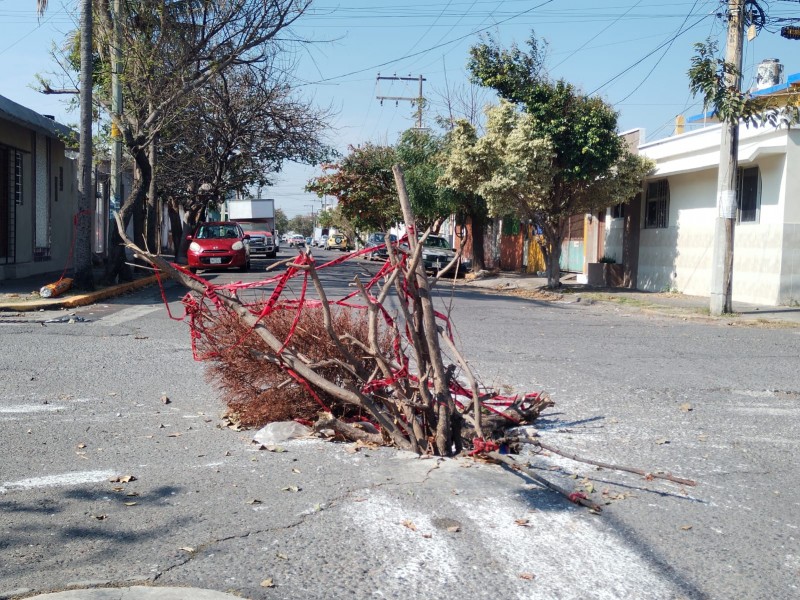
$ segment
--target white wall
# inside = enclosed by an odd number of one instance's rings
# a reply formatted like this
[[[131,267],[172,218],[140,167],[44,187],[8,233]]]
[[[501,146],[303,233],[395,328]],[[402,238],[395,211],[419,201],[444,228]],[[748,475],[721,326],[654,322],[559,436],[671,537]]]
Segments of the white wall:
[[[772,305],[790,302],[800,294],[800,165],[800,132],[794,130],[748,131],[742,128],[743,142],[740,149],[740,167],[759,166],[761,178],[761,205],[758,223],[738,223],[735,230],[733,291],[733,301]],[[683,140],[680,136],[642,147],[642,153],[658,161],[656,180],[659,173],[668,178],[670,191],[669,220],[667,229],[641,229],[638,277],[638,288],[649,291],[675,290],[690,295],[708,296],[710,292],[712,249],[716,213],[718,146],[714,164],[708,165],[709,145],[718,139],[718,130],[692,135]]]

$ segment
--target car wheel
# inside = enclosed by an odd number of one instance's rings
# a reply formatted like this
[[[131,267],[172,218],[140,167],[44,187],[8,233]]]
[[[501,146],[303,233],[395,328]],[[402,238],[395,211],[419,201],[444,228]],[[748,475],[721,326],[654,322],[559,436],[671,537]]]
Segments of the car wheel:
[[[248,272],[250,269],[250,261],[248,260],[240,267],[240,271],[243,272]]]
[[[187,269],[191,272],[189,273],[196,274],[198,271],[198,269],[194,267],[190,267]]]

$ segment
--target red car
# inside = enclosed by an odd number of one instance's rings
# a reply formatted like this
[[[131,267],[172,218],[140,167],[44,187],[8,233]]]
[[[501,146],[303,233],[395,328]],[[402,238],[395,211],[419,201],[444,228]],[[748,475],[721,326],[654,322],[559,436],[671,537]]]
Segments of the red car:
[[[191,242],[187,253],[188,267],[191,272],[195,273],[200,269],[224,269],[237,268],[244,272],[250,269],[249,235],[245,234],[240,226],[234,222],[207,222],[199,224],[193,235],[186,237]]]

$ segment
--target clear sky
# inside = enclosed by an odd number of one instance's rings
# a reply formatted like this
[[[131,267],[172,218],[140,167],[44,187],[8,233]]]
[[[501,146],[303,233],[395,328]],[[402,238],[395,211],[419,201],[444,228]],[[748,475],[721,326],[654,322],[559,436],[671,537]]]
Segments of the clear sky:
[[[694,43],[712,37],[724,48],[726,2],[714,0],[444,0],[317,0],[291,33],[309,43],[295,44],[297,92],[332,111],[330,142],[344,153],[348,145],[365,142],[394,143],[402,130],[415,125],[410,102],[377,101],[376,96],[417,96],[418,82],[377,81],[377,76],[424,77],[423,93],[429,104],[424,123],[435,128],[434,115],[444,113],[447,91],[466,90],[468,76],[465,68],[469,47],[477,42],[479,31],[491,32],[502,44],[523,43],[533,32],[548,43],[547,66],[551,76],[568,80],[586,92],[600,95],[618,110],[620,131],[644,127],[648,141],[672,134],[676,114],[697,115],[703,108],[689,94],[687,75]],[[70,125],[77,122],[77,113],[68,113],[63,98],[43,96],[30,88],[36,74],[55,70],[49,52],[75,25],[76,0],[50,0],[47,14],[39,21],[35,13],[36,0],[0,0],[0,94]],[[744,87],[752,86],[759,61],[777,57],[784,65],[786,75],[800,72],[800,41],[785,40],[778,34],[783,19],[800,18],[800,0],[759,0],[771,23],[752,41],[744,43]],[[306,180],[319,170],[287,165],[274,188],[263,191],[291,216],[319,209],[319,199],[302,191]],[[482,103],[495,101],[491,94],[483,91]]]

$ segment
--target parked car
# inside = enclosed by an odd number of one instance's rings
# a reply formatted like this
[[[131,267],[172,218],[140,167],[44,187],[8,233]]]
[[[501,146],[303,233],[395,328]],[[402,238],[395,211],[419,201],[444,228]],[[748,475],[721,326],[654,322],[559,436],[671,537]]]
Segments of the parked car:
[[[364,256],[369,260],[388,260],[388,251],[385,246],[387,239],[387,234],[383,232],[374,232],[368,236],[365,247],[366,249],[375,248],[373,251]],[[389,234],[388,242],[393,243],[397,243],[397,237],[393,234]]]
[[[422,255],[423,264],[426,270],[438,274],[438,272],[449,264],[455,258],[456,253],[445,238],[431,235],[426,238]],[[462,261],[457,267],[458,271],[458,275],[464,275],[468,270],[468,266]],[[453,274],[452,270],[447,273]]]
[[[327,234],[323,234],[316,240],[316,244],[315,245],[321,248],[326,248],[327,242],[327,241],[329,237]]]
[[[199,224],[192,236],[186,236],[190,243],[187,256],[189,270],[194,273],[201,269],[226,269],[237,268],[246,272],[250,267],[250,253],[249,242],[250,238],[236,222],[227,221],[225,222],[208,222]]]
[[[290,237],[288,241],[290,247],[305,247],[306,243],[305,237],[299,234],[297,234]]]
[[[307,247],[311,247],[313,241],[311,237],[306,237],[305,240],[305,244]]]
[[[351,246],[349,240],[347,236],[342,234],[337,233],[329,235],[329,236],[326,242],[326,248],[331,250],[336,249],[343,251],[347,251]]]

